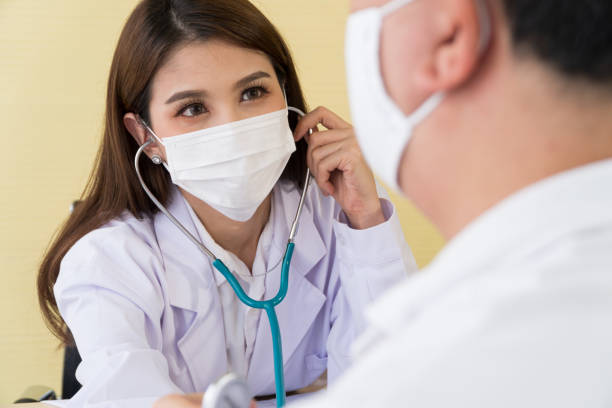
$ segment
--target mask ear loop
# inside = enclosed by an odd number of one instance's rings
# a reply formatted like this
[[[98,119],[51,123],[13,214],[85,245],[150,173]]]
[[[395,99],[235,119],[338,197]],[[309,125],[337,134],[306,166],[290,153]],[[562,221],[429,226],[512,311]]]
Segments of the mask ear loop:
[[[285,102],[286,108],[289,111],[296,113],[301,117],[303,117],[306,115],[301,109],[294,107],[289,106],[287,96],[286,90],[284,86],[282,87]]]
[[[411,3],[415,0],[395,0],[397,1],[392,1],[382,6],[381,5],[380,11],[383,16],[389,15],[390,14],[402,8],[410,3]]]

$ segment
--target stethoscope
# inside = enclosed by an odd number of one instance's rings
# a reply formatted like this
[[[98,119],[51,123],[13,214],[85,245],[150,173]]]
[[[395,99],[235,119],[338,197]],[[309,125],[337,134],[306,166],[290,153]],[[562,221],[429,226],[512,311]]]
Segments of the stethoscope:
[[[212,264],[226,279],[241,302],[252,308],[265,310],[269,321],[273,345],[274,370],[277,407],[283,407],[286,402],[284,379],[281,334],[275,308],[285,298],[288,288],[288,278],[291,261],[295,246],[294,239],[298,229],[299,221],[310,182],[310,170],[307,169],[305,180],[296,214],[289,234],[288,243],[283,258],[282,264],[280,286],[276,295],[271,299],[260,301],[255,300],[247,295],[236,278],[229,270],[226,265],[180,223],[151,192],[142,178],[139,167],[139,160],[145,148],[154,143],[154,139],[150,139],[137,150],[134,161],[135,169],[142,188],[159,210],[192,242],[207,256],[212,260]],[[305,116],[304,112],[294,107],[287,107],[288,110],[297,113],[301,116]],[[149,132],[153,132],[147,125],[143,123]]]
[[[222,377],[216,382],[210,385],[205,392],[202,403],[202,408],[245,408],[250,406],[251,398],[248,391],[248,386],[244,380],[233,373],[229,373]]]

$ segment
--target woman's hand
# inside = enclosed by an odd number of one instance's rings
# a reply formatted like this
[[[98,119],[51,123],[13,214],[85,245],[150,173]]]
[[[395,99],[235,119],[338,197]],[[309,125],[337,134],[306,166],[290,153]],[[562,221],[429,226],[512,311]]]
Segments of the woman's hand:
[[[305,137],[308,144],[307,163],[319,187],[326,196],[331,195],[339,204],[347,216],[352,227],[358,229],[365,229],[379,224],[385,221],[372,172],[367,165],[363,157],[351,125],[335,114],[324,107],[319,107],[301,118],[294,132],[294,138],[296,142]],[[322,131],[316,131],[319,124],[327,129]],[[308,136],[309,129],[314,131],[313,135]]]
[[[153,408],[200,408],[202,405],[203,394],[201,393],[199,394],[192,394],[184,395],[174,394],[165,396],[158,400],[154,403]]]
[[[177,395],[179,394],[168,395],[158,400],[154,403],[153,408],[202,408],[203,393],[197,394]],[[256,404],[253,400],[249,408],[256,408]]]

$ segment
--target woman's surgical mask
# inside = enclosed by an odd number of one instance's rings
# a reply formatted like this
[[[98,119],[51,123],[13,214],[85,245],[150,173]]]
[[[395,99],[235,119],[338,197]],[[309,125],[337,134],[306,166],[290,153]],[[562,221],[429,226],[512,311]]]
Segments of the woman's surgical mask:
[[[147,125],[147,129],[159,143],[165,147],[167,161],[164,165],[170,174],[173,183],[195,196],[226,216],[234,220],[243,222],[250,219],[278,181],[291,155],[296,149],[295,144],[288,120],[288,108],[282,110],[193,132],[160,139]]]
[[[397,191],[401,191],[398,182],[398,173],[403,153],[413,134],[415,127],[436,109],[445,96],[441,93],[434,94],[410,115],[405,115],[387,93],[380,69],[380,35],[384,17],[409,4],[415,0],[394,0],[381,7],[375,7],[362,10],[351,15],[348,20],[346,38],[346,64],[350,107],[357,138],[361,146],[364,155],[375,173],[386,183]],[[478,5],[481,25],[481,50],[486,49],[490,36],[490,22],[484,0],[476,0]]]

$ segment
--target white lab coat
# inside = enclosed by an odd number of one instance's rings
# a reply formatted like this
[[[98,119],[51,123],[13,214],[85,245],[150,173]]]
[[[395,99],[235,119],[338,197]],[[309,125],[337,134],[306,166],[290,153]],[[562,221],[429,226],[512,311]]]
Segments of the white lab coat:
[[[228,370],[223,319],[211,261],[162,214],[139,220],[128,213],[81,238],[64,257],[54,291],[61,315],[70,327],[83,361],[77,369],[77,378],[84,388],[73,398],[73,406],[145,406],[158,396],[178,392],[202,392]],[[329,381],[333,382],[350,364],[349,348],[354,339],[366,327],[363,311],[368,304],[416,268],[392,205],[381,193],[386,222],[367,230],[352,230],[345,221],[345,216],[333,199],[324,197],[314,183],[308,194],[302,214],[289,276],[289,289],[285,300],[276,308],[282,337],[286,390],[292,391],[309,385],[327,370]],[[275,393],[271,337],[267,319],[264,313],[259,322],[247,380],[253,395],[267,395]],[[289,229],[299,202],[300,192],[292,183],[279,182],[273,192],[275,211],[270,259],[280,259],[286,247]],[[176,188],[168,210],[194,235],[195,227],[184,200]],[[266,275],[265,299],[273,297],[279,287],[280,267]],[[148,403],[136,403],[130,398],[151,398]]]
[[[388,407],[443,408],[453,407],[594,408],[612,407],[612,159],[560,174],[524,189],[490,210],[462,231],[439,255],[431,265],[390,292],[367,312],[371,327],[355,344],[357,355],[354,365],[326,394],[311,401],[295,404],[296,408]]]

